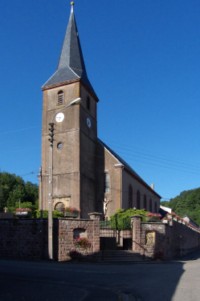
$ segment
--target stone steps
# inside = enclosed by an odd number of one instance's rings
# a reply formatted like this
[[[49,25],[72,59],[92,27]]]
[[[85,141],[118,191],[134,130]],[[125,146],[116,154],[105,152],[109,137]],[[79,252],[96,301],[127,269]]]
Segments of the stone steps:
[[[106,262],[132,262],[144,261],[148,260],[141,255],[128,250],[103,250],[105,251],[101,251],[101,261]]]

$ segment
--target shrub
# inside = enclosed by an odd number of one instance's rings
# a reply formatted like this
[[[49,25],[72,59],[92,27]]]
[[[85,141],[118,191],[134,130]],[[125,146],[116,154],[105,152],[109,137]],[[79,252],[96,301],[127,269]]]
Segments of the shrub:
[[[146,221],[146,217],[147,213],[148,212],[143,209],[135,209],[132,208],[128,209],[119,209],[115,214],[111,216],[111,227],[114,229],[120,230],[124,230],[131,229],[131,217],[135,215],[139,215],[142,217],[142,221]]]
[[[36,218],[48,218],[48,210],[36,210],[35,213]],[[51,213],[53,214],[53,218],[63,217],[64,216],[62,212],[55,210]]]

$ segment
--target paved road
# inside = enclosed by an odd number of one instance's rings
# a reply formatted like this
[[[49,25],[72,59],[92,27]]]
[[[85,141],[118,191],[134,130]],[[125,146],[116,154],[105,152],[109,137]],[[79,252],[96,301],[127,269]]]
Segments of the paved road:
[[[119,301],[123,292],[124,300],[173,301],[200,301],[200,287],[199,283],[200,275],[200,254],[196,254],[195,257],[190,257],[183,261],[177,261],[161,263],[155,263],[107,264],[66,263],[44,262],[13,261],[9,260],[0,260],[0,300],[5,301],[37,301],[35,300],[50,301]],[[130,299],[126,298],[130,293],[138,298]]]

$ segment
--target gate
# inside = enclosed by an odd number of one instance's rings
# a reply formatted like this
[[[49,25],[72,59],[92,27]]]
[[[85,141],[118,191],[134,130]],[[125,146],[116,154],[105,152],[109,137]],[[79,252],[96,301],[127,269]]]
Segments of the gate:
[[[132,233],[131,229],[124,230],[120,230],[116,228],[114,228],[110,221],[100,221],[100,249],[103,250],[120,250],[118,249],[125,250],[131,250],[132,248]]]

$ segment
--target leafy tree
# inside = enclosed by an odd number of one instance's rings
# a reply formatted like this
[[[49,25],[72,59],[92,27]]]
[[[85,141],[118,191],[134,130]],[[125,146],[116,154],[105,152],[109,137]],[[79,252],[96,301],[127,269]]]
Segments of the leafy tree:
[[[180,195],[170,200],[167,204],[162,202],[161,201],[161,205],[167,206],[171,208],[174,212],[183,217],[186,215],[188,216],[198,224],[200,225],[200,188],[195,189],[181,192]]]
[[[27,208],[29,208],[36,207],[38,198],[38,186],[35,184],[30,183],[32,182],[25,182],[21,177],[5,172],[0,172],[0,211],[3,211],[5,207],[7,207],[9,211],[13,211],[16,207],[20,207],[25,202],[29,202],[27,203],[31,206]]]

